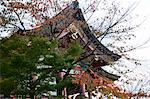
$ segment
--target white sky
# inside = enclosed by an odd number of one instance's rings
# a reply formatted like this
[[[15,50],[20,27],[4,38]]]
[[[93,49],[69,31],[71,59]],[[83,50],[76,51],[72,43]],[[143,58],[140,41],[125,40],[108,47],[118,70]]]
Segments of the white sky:
[[[137,22],[146,18],[146,21],[138,28],[137,29],[135,32],[136,36],[137,36],[133,44],[135,45],[135,46],[139,44],[139,45],[143,43],[147,40],[150,39],[150,30],[149,32],[150,28],[150,5],[149,7],[150,3],[150,0],[140,0],[139,4],[133,13],[135,13],[139,15],[139,17],[137,21],[135,22]],[[149,63],[150,66],[150,50],[149,52],[150,48],[150,41],[144,46],[143,47],[145,48],[139,49],[137,50],[132,53],[133,55],[134,53],[136,57],[143,60],[149,60],[148,64]],[[123,0],[126,1],[137,1],[135,0]]]
[[[143,43],[149,39],[150,39],[150,9],[149,11],[150,7],[150,0],[140,0],[139,4],[135,10],[133,11],[133,15],[134,13],[139,15],[139,18],[135,19],[136,20],[135,23],[137,22],[137,23],[141,20],[146,19],[146,20],[140,27],[135,30],[135,32],[134,32],[137,37],[132,41],[133,45],[136,46],[143,44]],[[141,66],[140,65],[139,69],[141,72],[145,72],[143,71],[145,70],[149,71],[150,74],[150,40],[149,42],[148,42],[142,47],[129,53],[132,57],[136,57],[137,59],[141,60],[142,66]],[[125,1],[127,2],[128,1],[133,2],[135,1],[139,1],[137,0],[124,0]],[[140,66],[141,67],[141,68],[140,70]],[[122,2],[123,0],[121,0]]]
[[[133,12],[133,16],[134,14],[138,14],[140,16],[134,21],[133,22],[137,23],[142,20],[146,19],[146,21],[138,28],[134,31],[134,32],[136,36],[136,38],[129,42],[134,46],[137,46],[142,44],[149,39],[150,39],[150,0],[119,0],[117,1],[121,1],[121,5],[126,6],[124,5],[129,5],[134,2],[139,2],[138,6],[137,7]],[[141,66],[137,66],[133,73],[130,74],[130,78],[132,76],[136,76],[136,78],[140,78],[141,75],[143,80],[144,79],[148,81],[149,81],[149,83],[146,84],[147,90],[149,90],[150,93],[150,40],[149,42],[144,45],[143,48],[138,49],[133,51],[129,53],[128,54],[132,57],[138,59],[139,59],[142,64]],[[131,89],[132,91],[132,87],[134,86],[129,86]],[[133,67],[135,66],[133,65],[132,65]],[[138,75],[138,76],[136,75],[137,73]],[[135,85],[137,84],[132,84]],[[128,64],[127,62],[126,64]],[[143,73],[143,77],[142,75]],[[131,68],[131,65],[130,66]]]

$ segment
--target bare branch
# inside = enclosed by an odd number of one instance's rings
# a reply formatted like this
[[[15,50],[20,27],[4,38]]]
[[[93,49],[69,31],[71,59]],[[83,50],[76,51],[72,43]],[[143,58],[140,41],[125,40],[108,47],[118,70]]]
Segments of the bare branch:
[[[17,16],[21,25],[22,26],[24,31],[26,30],[23,23],[20,18],[19,14],[15,11],[14,12]]]

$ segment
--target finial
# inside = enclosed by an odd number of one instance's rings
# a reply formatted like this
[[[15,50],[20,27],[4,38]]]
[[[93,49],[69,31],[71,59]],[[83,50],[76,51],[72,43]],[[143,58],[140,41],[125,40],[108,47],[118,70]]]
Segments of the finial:
[[[74,9],[77,8],[79,8],[79,4],[78,0],[76,0],[71,3],[73,4],[71,4]]]

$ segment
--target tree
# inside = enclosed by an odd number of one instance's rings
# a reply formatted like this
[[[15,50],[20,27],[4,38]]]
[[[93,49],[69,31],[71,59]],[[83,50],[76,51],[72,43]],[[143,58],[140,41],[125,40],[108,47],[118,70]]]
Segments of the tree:
[[[23,36],[16,34],[12,36],[8,38],[2,39],[0,42],[0,49],[1,53],[0,57],[1,75],[1,94],[3,94],[7,96],[9,96],[12,94],[17,95],[15,94],[22,95],[30,95],[33,99],[34,95],[37,95],[42,94],[43,92],[47,93],[45,92],[51,91],[55,89],[60,89],[69,86],[70,81],[71,77],[67,77],[65,80],[61,80],[58,73],[69,68],[73,68],[72,62],[79,56],[82,50],[82,49],[77,43],[69,47],[71,48],[65,49],[61,49],[61,50],[58,48],[59,44],[57,40],[55,39],[50,40],[49,38],[37,35]],[[55,85],[49,83],[54,81],[54,78],[60,79],[60,82]]]

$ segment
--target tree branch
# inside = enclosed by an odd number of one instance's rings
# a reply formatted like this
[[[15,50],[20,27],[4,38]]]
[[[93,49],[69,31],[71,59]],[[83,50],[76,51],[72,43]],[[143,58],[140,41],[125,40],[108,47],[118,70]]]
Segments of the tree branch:
[[[15,11],[14,12],[17,16],[21,25],[22,26],[24,31],[26,30],[23,23],[20,18],[19,14]]]

